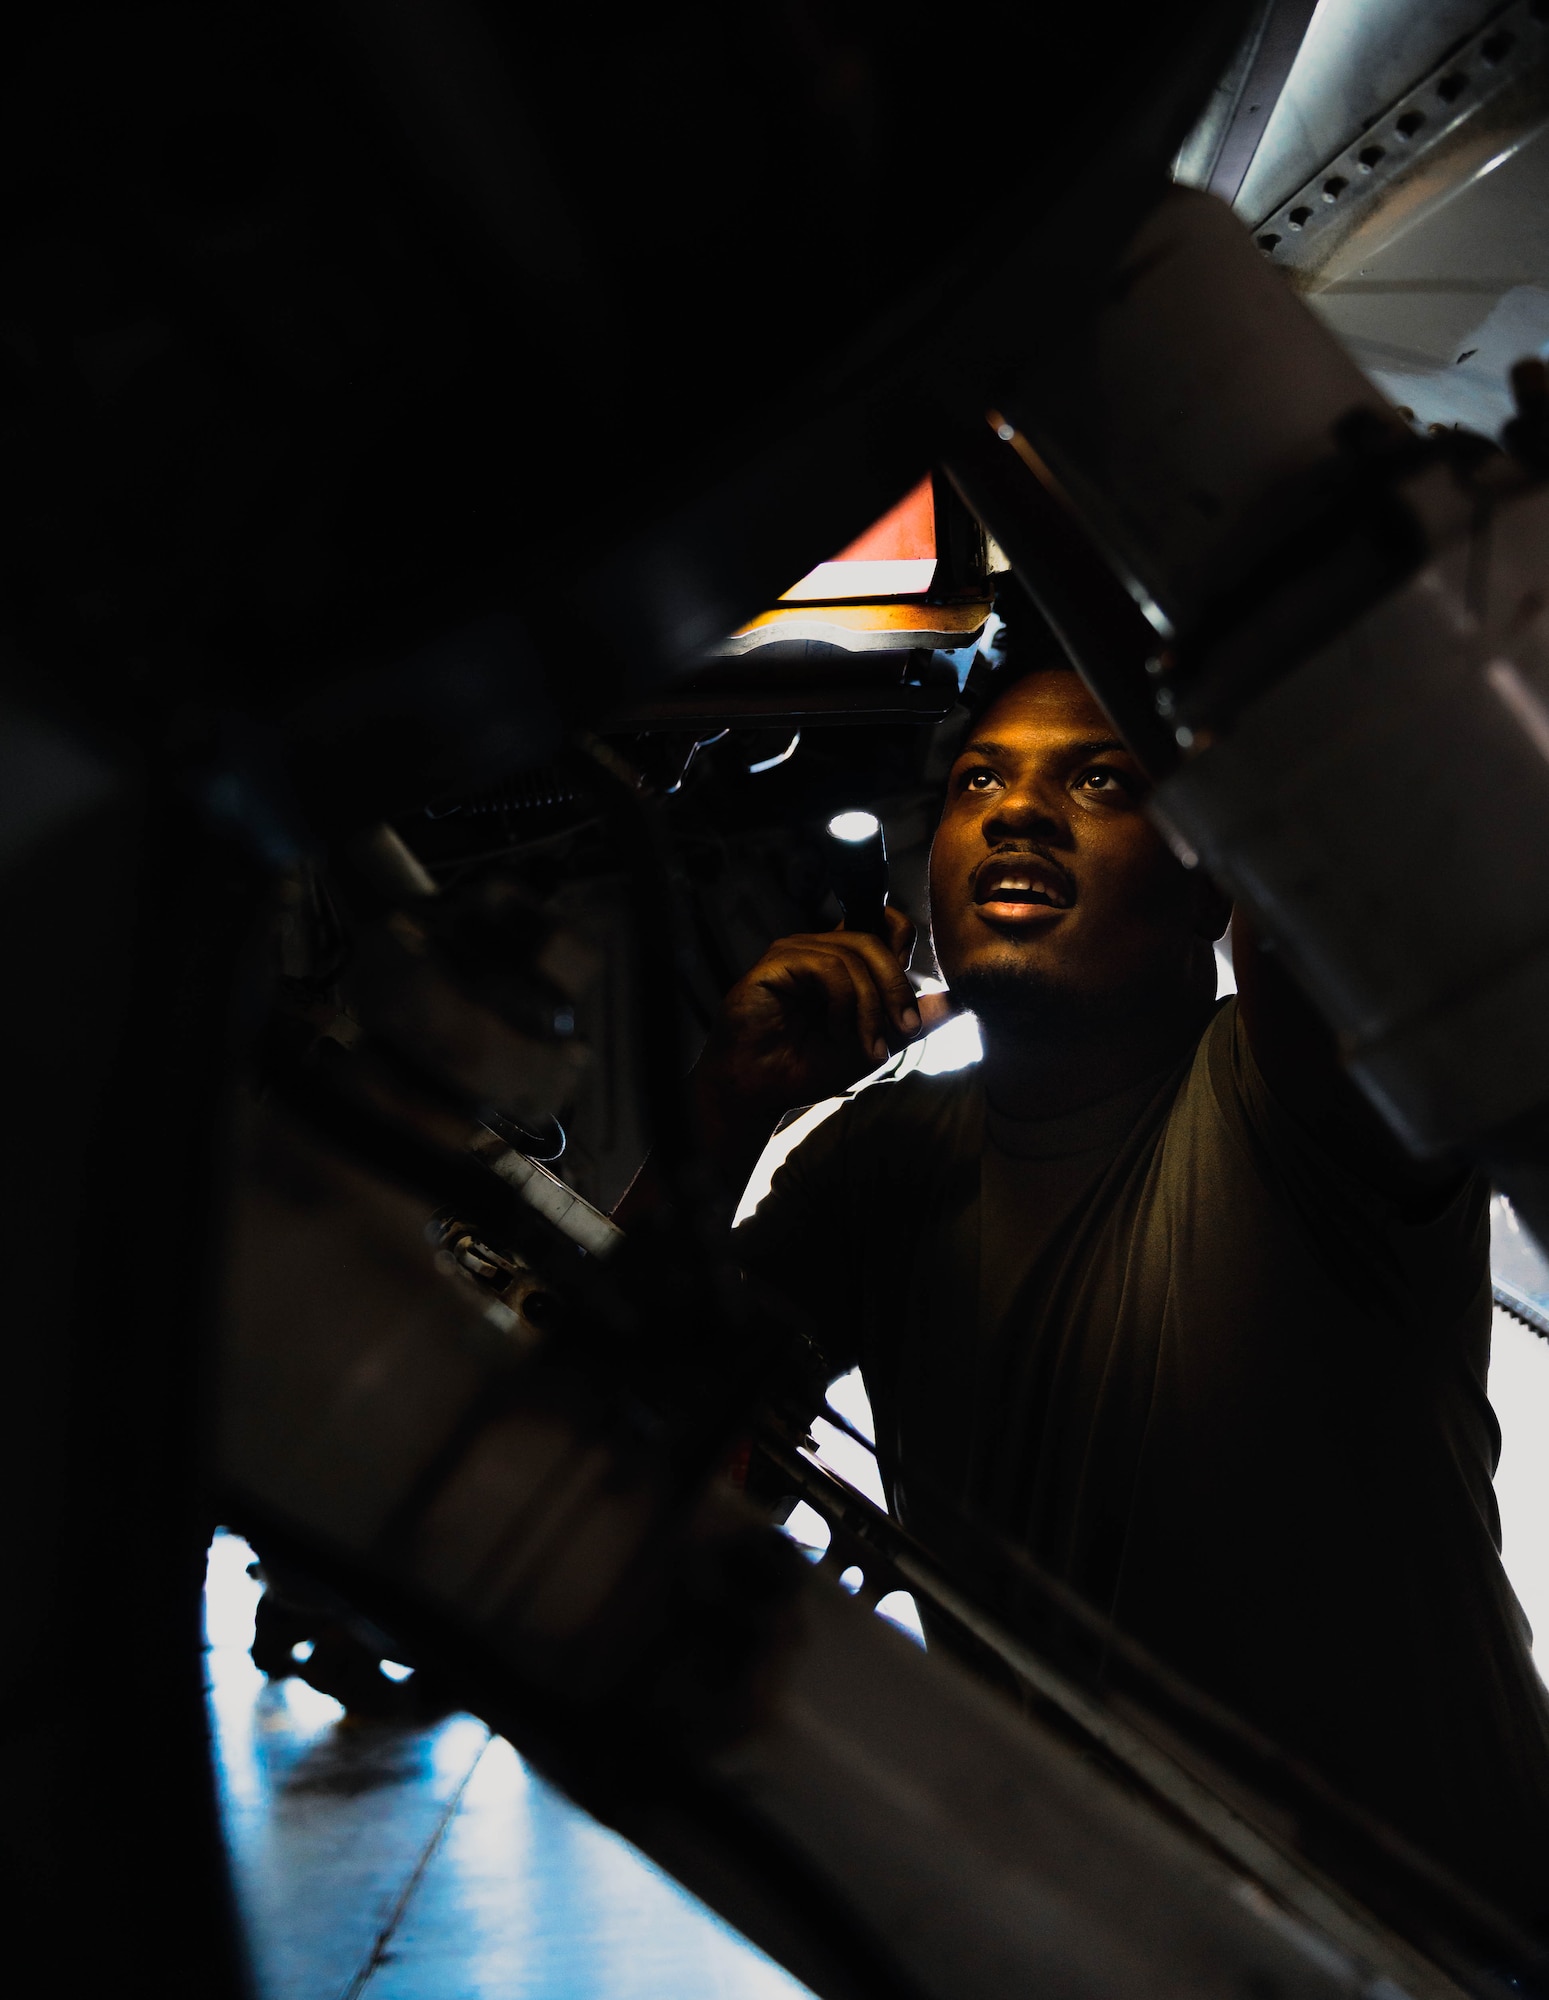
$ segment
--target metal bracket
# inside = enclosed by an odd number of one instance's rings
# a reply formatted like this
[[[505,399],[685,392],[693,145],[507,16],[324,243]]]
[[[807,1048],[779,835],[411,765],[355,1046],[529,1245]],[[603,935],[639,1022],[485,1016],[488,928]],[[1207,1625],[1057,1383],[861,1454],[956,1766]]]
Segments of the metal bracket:
[[[1383,242],[1514,152],[1549,117],[1549,96],[1541,87],[1549,60],[1549,0],[1514,0],[1419,82],[1253,230],[1256,243],[1273,262],[1297,273],[1303,284],[1324,276],[1335,255],[1384,212]]]

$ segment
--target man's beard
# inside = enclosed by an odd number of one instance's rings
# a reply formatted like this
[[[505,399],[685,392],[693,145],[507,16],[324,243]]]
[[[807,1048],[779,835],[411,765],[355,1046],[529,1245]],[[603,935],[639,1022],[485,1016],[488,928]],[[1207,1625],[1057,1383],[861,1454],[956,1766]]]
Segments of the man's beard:
[[[1145,979],[1093,993],[1040,969],[1002,963],[967,969],[950,985],[953,1000],[976,1016],[987,1034],[1000,1042],[1069,1045],[1110,1038],[1116,1030],[1132,1022],[1137,1012],[1155,1005],[1154,982]]]
[[[1093,996],[1045,973],[1018,966],[994,964],[964,971],[950,986],[953,1000],[974,1014],[989,1034],[1006,1041],[1061,1042],[1087,1039],[1108,1029],[1115,1011],[1112,995]]]

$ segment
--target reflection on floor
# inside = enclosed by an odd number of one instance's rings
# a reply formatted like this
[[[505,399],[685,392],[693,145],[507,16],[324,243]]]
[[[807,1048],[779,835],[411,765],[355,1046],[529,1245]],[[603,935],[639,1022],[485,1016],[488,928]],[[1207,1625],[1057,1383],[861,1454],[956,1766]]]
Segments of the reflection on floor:
[[[507,1744],[466,1715],[426,1728],[343,1722],[338,1704],[294,1680],[268,1686],[246,1655],[258,1589],[245,1572],[252,1553],[239,1539],[222,1533],[212,1547],[206,1605],[210,1699],[229,1842],[262,2000],[574,2000],[799,2000],[807,1992],[638,1855],[536,1778]]]

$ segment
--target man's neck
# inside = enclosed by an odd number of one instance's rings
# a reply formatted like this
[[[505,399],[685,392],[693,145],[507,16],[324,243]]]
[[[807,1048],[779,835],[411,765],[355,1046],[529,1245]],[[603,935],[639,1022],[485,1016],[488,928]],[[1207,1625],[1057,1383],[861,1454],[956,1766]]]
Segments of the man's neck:
[[[1210,1007],[1162,1020],[1152,1017],[1118,1033],[1057,1038],[1001,1028],[980,1020],[984,1052],[982,1074],[988,1102],[999,1115],[1027,1122],[1063,1116],[1112,1098],[1171,1067],[1193,1046],[1210,1017]]]

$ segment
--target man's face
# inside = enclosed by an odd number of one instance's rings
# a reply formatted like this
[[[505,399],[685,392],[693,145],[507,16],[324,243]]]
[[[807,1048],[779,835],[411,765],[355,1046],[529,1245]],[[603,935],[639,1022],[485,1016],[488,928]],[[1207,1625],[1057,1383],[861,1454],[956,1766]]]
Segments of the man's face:
[[[942,974],[964,1003],[984,1013],[1058,1015],[1097,1024],[1134,1005],[1196,997],[1208,966],[1212,916],[1225,913],[1207,885],[1181,869],[1141,810],[1147,786],[1140,769],[1074,672],[1045,671],[1019,681],[984,714],[953,766],[930,863],[932,937]]]

